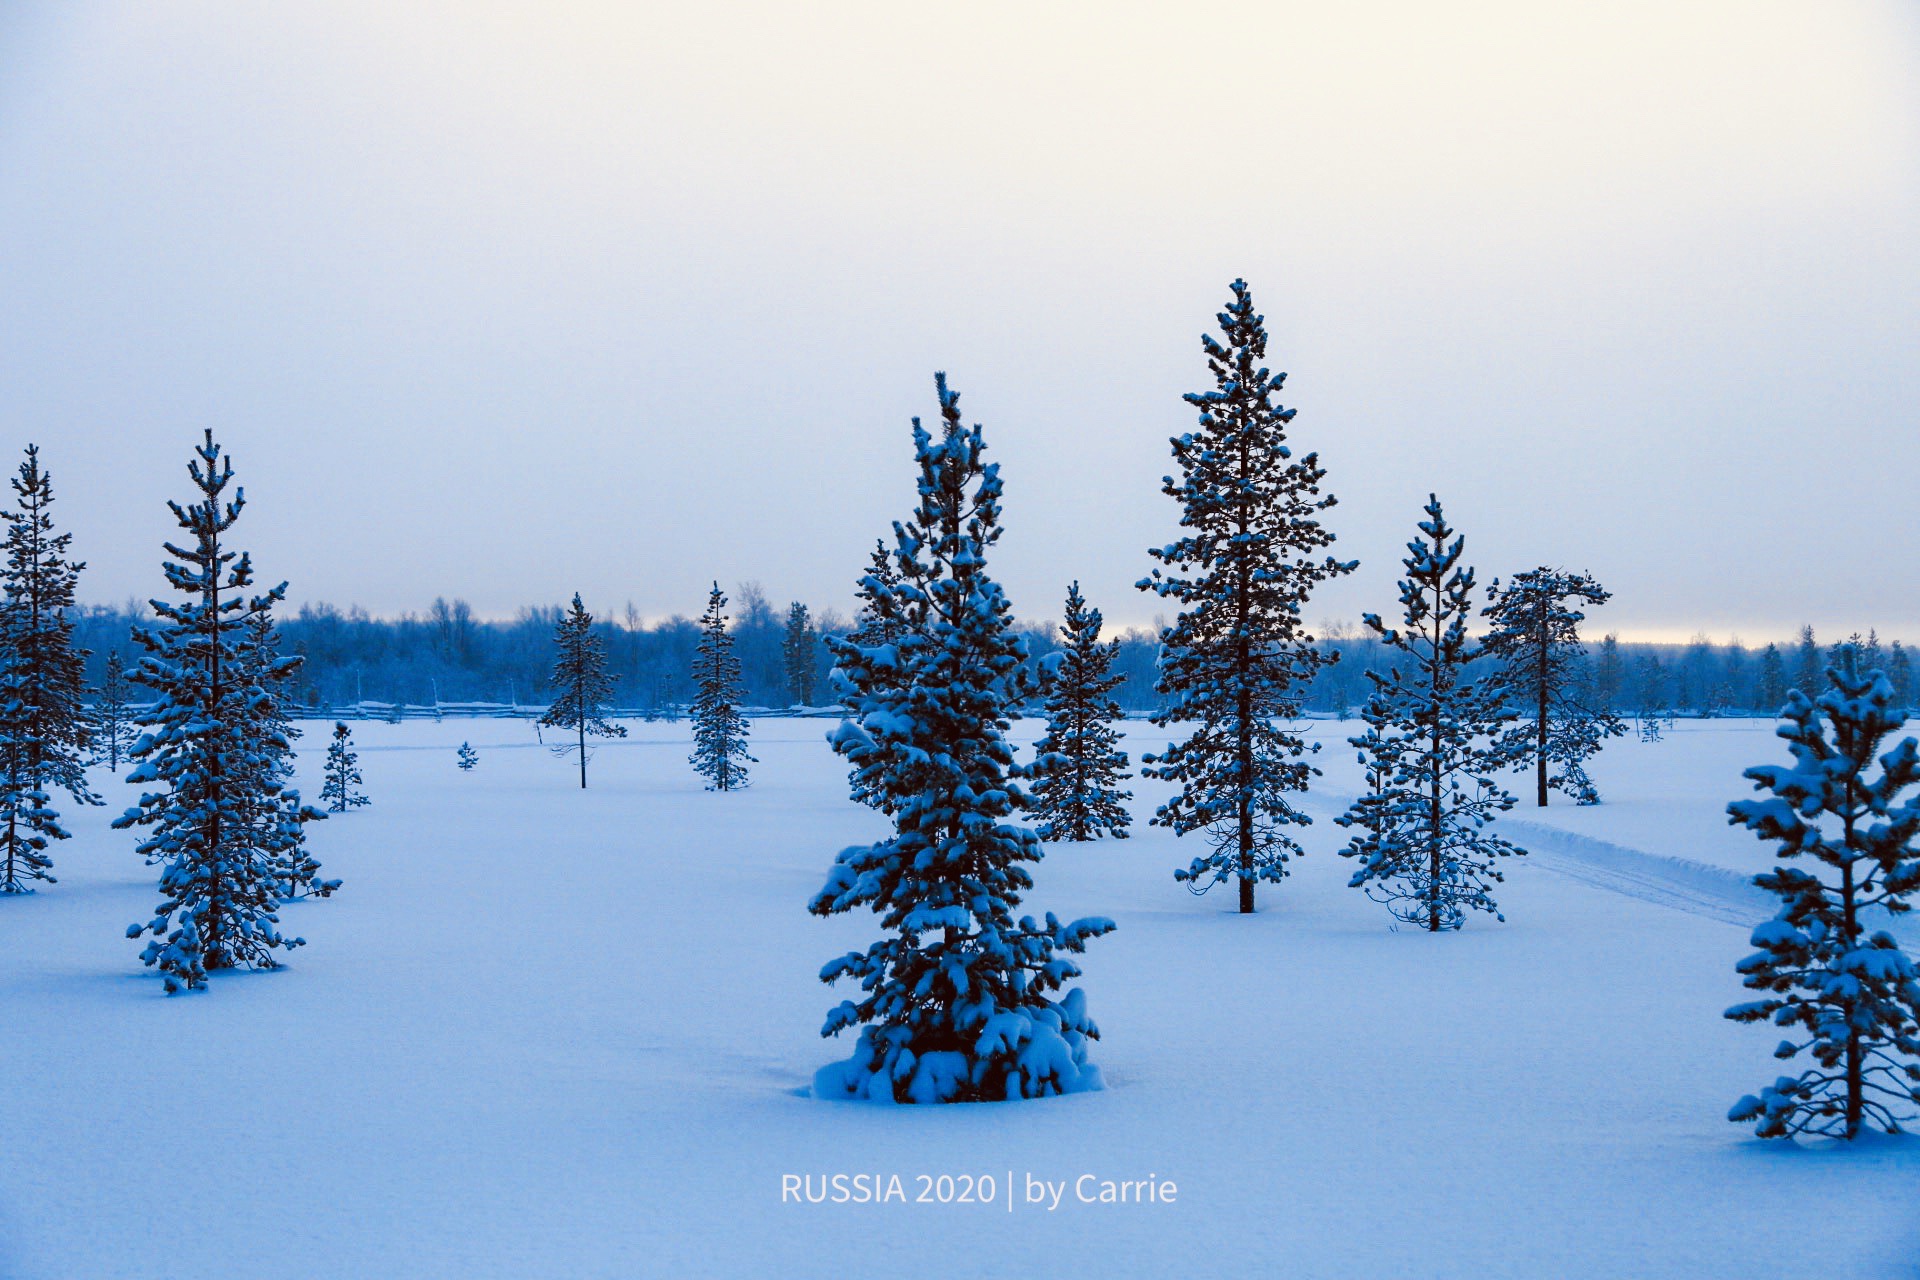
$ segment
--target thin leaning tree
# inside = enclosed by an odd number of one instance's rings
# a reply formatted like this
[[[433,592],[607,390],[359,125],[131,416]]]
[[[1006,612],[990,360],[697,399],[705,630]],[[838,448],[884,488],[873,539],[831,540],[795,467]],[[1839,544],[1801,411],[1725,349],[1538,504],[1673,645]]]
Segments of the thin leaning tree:
[[[162,900],[150,921],[128,927],[128,938],[149,937],[141,961],[160,970],[167,993],[205,988],[212,972],[238,967],[277,968],[276,953],[305,943],[281,935],[277,913],[288,867],[299,860],[306,822],[325,817],[284,787],[280,766],[287,743],[273,737],[261,708],[273,698],[248,659],[249,620],[285,599],[285,583],[256,596],[251,558],[224,540],[246,506],[243,490],[224,498],[234,470],[208,431],[187,469],[200,498],[186,506],[168,503],[189,545],[167,544],[166,580],[185,600],[150,602],[161,624],[132,631],[143,655],[131,678],[158,696],[146,719],[149,730],[132,749],[129,784],[154,787],[113,823],[116,828],[149,828],[136,851],[163,868],[159,884]]]
[[[815,1074],[817,1096],[919,1103],[1002,1100],[1099,1089],[1100,1073],[1087,1059],[1088,1041],[1099,1037],[1078,988],[1053,998],[1080,971],[1071,956],[1114,927],[1111,920],[1014,917],[1043,849],[1034,831],[1013,821],[1028,803],[1006,734],[1011,715],[1035,687],[1025,641],[1013,632],[1010,606],[985,560],[998,536],[1002,486],[997,466],[983,464],[983,431],[962,426],[957,397],[941,373],[935,377],[943,423],[938,438],[913,421],[920,501],[912,519],[895,525],[894,581],[867,575],[867,608],[892,639],[865,645],[851,637],[831,639],[835,689],[849,714],[828,739],[853,768],[853,793],[892,819],[893,832],[880,842],[843,849],[808,910],[821,917],[866,907],[879,915],[886,936],[826,964],[821,980],[852,979],[860,994],[830,1011],[822,1035],[861,1028],[853,1056]]]
[[[1197,429],[1171,441],[1181,477],[1165,477],[1163,492],[1181,502],[1184,537],[1148,553],[1163,565],[1137,585],[1181,606],[1178,620],[1162,632],[1158,690],[1166,700],[1152,719],[1160,727],[1192,723],[1187,737],[1144,759],[1142,775],[1174,783],[1179,788],[1151,819],[1182,834],[1203,832],[1211,848],[1174,874],[1197,894],[1228,878],[1238,879],[1240,912],[1255,910],[1255,884],[1283,880],[1289,859],[1303,852],[1289,830],[1311,820],[1286,797],[1306,790],[1317,771],[1307,759],[1318,748],[1289,727],[1318,668],[1338,656],[1318,648],[1301,617],[1314,588],[1357,567],[1325,553],[1335,537],[1318,518],[1337,501],[1320,490],[1325,473],[1315,452],[1296,456],[1287,434],[1296,411],[1275,402],[1286,377],[1265,367],[1267,331],[1244,281],[1234,281],[1232,303],[1218,316],[1223,338],[1202,335],[1216,389],[1184,397],[1199,413]]]
[[[56,533],[49,509],[53,499],[50,475],[40,467],[37,447],[30,445],[12,483],[17,505],[6,513],[5,564],[0,569],[0,894],[30,893],[32,881],[52,883],[50,842],[69,837],[51,803],[51,789],[60,787],[79,805],[102,803],[85,781],[85,755],[92,732],[92,717],[83,703],[85,651],[74,648],[71,610],[79,574],[85,566],[70,559],[71,534]]]
[[[1578,630],[1586,615],[1577,605],[1598,606],[1611,595],[1589,575],[1542,567],[1514,575],[1504,587],[1496,580],[1483,613],[1490,627],[1483,638],[1484,651],[1500,663],[1499,683],[1511,705],[1525,719],[1507,731],[1502,742],[1512,766],[1535,772],[1537,806],[1547,807],[1550,789],[1559,789],[1583,805],[1599,803],[1599,794],[1584,767],[1608,739],[1626,733],[1624,722],[1594,697],[1584,674],[1585,649]]]
[[[1349,742],[1359,749],[1369,788],[1338,821],[1360,831],[1340,853],[1360,862],[1349,883],[1387,906],[1394,918],[1432,932],[1461,928],[1470,909],[1501,916],[1491,890],[1502,878],[1497,859],[1526,852],[1486,828],[1516,801],[1493,778],[1504,762],[1496,740],[1510,717],[1496,688],[1470,677],[1480,652],[1470,643],[1465,626],[1472,613],[1473,570],[1461,565],[1465,540],[1447,525],[1439,499],[1430,496],[1417,538],[1409,543],[1400,593],[1403,615],[1399,628],[1387,628],[1376,613],[1362,621],[1398,659],[1386,672],[1368,671],[1373,691],[1361,713],[1369,729]]]
[[[1752,932],[1754,952],[1737,963],[1744,985],[1765,995],[1727,1010],[1725,1017],[1743,1023],[1770,1023],[1788,1033],[1773,1053],[1784,1062],[1807,1054],[1813,1065],[1740,1099],[1727,1115],[1735,1123],[1753,1123],[1760,1138],[1808,1134],[1852,1140],[1869,1126],[1897,1132],[1920,1100],[1920,972],[1889,932],[1866,925],[1869,911],[1905,914],[1920,886],[1920,794],[1920,747],[1910,735],[1888,749],[1885,742],[1907,722],[1888,681],[1878,670],[1861,675],[1851,661],[1828,672],[1829,688],[1815,699],[1792,689],[1777,733],[1789,743],[1793,764],[1750,767],[1744,775],[1768,796],[1729,804],[1730,821],[1777,845],[1781,863],[1753,881],[1780,899],[1779,912]]]
[[[1071,585],[1065,602],[1064,643],[1046,685],[1047,732],[1035,745],[1032,794],[1037,833],[1043,841],[1091,841],[1105,834],[1124,839],[1132,817],[1124,804],[1132,795],[1120,785],[1127,776],[1128,755],[1119,748],[1119,735],[1112,725],[1123,716],[1110,694],[1125,681],[1109,671],[1120,644],[1101,641],[1102,611],[1088,607],[1076,581]]]
[[[740,709],[742,699],[741,672],[727,624],[726,598],[715,581],[701,623],[702,633],[696,652],[693,677],[697,692],[691,709],[694,749],[688,760],[708,782],[708,789],[724,792],[745,788],[750,781],[746,764],[758,762],[747,751],[748,723]]]
[[[593,632],[594,618],[584,607],[580,594],[575,592],[570,607],[557,624],[555,633],[556,659],[550,681],[555,698],[537,725],[573,731],[576,743],[553,748],[556,755],[578,752],[581,789],[587,788],[588,736],[625,738],[626,727],[611,722],[613,678],[607,673],[603,639]]]

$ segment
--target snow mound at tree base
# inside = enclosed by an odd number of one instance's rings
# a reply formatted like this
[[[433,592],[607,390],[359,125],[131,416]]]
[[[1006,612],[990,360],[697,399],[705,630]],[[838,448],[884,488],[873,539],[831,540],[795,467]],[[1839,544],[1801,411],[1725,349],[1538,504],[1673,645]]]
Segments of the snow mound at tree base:
[[[1057,1005],[996,1013],[986,1019],[970,1054],[955,1050],[932,1050],[917,1054],[909,1046],[909,1031],[903,1027],[867,1027],[852,1058],[822,1067],[813,1077],[812,1096],[827,1100],[918,1104],[1026,1099],[1100,1090],[1105,1087],[1099,1068],[1086,1060],[1092,1025],[1086,1018],[1084,996],[1076,989]]]

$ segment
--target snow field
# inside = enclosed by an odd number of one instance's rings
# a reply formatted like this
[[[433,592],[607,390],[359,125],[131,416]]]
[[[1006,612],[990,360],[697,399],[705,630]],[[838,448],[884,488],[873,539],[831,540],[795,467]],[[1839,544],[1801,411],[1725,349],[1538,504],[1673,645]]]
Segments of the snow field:
[[[1785,757],[1767,722],[1683,722],[1666,743],[1614,742],[1592,768],[1607,805],[1514,810],[1513,838],[1555,832],[1586,841],[1506,864],[1505,926],[1477,917],[1457,936],[1390,931],[1385,910],[1349,889],[1336,814],[1358,779],[1342,725],[1313,724],[1327,774],[1294,876],[1241,919],[1226,887],[1196,899],[1171,880],[1189,844],[1144,823],[1165,787],[1134,780],[1134,839],[1051,847],[1022,910],[1117,920],[1082,961],[1106,1092],[1021,1103],[919,1109],[826,1103],[804,1096],[812,1072],[848,1051],[817,1032],[841,992],[816,981],[822,963],[877,936],[871,917],[805,914],[838,848],[880,834],[882,820],[845,799],[845,768],[821,739],[831,720],[755,720],[751,790],[708,794],[687,763],[689,726],[628,722],[631,739],[594,747],[589,790],[518,721],[354,723],[370,807],[310,827],[310,848],[345,886],[333,900],[288,906],[283,923],[309,941],[281,972],[214,975],[209,993],[166,999],[123,931],[152,910],[155,874],[107,824],[134,790],[97,772],[108,808],[66,814],[75,837],[54,849],[60,883],[0,909],[0,1277],[379,1276],[842,1276],[874,1273],[889,1249],[921,1276],[983,1276],[1059,1266],[1116,1276],[1892,1276],[1915,1273],[1917,1154],[1907,1138],[1836,1147],[1762,1144],[1722,1118],[1728,1105],[1775,1074],[1771,1034],[1719,1018],[1744,993],[1732,968],[1761,914],[1737,922],[1738,872],[1764,866],[1764,849],[1722,816],[1746,765]],[[991,1204],[782,1202],[782,1176],[865,1175],[994,1178]],[[1079,1204],[1070,1188],[1081,1177],[1176,1182],[1173,1203]],[[316,795],[328,723],[302,722],[300,787]],[[1007,1175],[1069,1184],[1057,1207],[1006,1202]],[[1134,721],[1126,745],[1136,759],[1165,736]],[[471,774],[455,768],[462,739],[480,752]]]

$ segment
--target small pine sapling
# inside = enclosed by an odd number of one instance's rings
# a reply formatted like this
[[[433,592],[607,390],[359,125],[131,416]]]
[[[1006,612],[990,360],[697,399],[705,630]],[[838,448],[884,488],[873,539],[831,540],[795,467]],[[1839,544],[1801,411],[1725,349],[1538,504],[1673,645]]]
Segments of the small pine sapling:
[[[110,652],[106,659],[102,680],[96,692],[93,709],[95,761],[106,763],[115,775],[137,735],[130,699],[131,691],[123,661],[117,652]]]
[[[1047,732],[1034,747],[1032,796],[1037,835],[1044,841],[1090,841],[1106,834],[1125,839],[1131,816],[1124,804],[1132,795],[1119,785],[1127,776],[1128,755],[1118,747],[1119,736],[1112,724],[1123,716],[1110,695],[1125,679],[1109,673],[1119,642],[1101,643],[1102,613],[1087,607],[1077,581],[1070,586],[1065,605],[1065,641],[1047,683]]]
[[[51,789],[59,787],[81,805],[102,803],[87,784],[84,767],[94,719],[83,703],[85,651],[74,648],[71,610],[78,577],[85,566],[68,558],[72,535],[56,533],[49,510],[53,499],[50,474],[40,467],[37,447],[29,445],[12,485],[18,504],[5,514],[5,564],[0,569],[0,761],[0,895],[30,892],[32,880],[52,884],[50,843],[69,837],[51,803]]]
[[[362,780],[349,726],[343,722],[336,722],[326,756],[321,800],[329,812],[340,813],[371,803],[369,798],[360,791]]]
[[[463,741],[457,753],[458,768],[464,772],[471,771],[477,763],[477,753],[468,742]]]
[[[694,745],[689,761],[708,782],[707,789],[725,792],[746,787],[750,779],[745,765],[758,762],[747,752],[748,722],[740,710],[741,697],[740,667],[727,626],[726,599],[715,581],[701,624],[702,631],[692,673],[697,692],[691,710]]]

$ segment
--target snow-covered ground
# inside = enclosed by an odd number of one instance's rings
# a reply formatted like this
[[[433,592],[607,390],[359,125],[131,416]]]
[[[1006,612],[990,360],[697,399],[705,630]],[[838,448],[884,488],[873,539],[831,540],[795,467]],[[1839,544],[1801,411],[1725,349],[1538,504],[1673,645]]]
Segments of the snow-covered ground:
[[[1537,852],[1509,868],[1504,925],[1480,918],[1449,937],[1390,930],[1386,912],[1349,889],[1332,815],[1355,779],[1338,725],[1316,724],[1329,774],[1296,876],[1243,919],[1224,890],[1196,899],[1170,878],[1190,855],[1172,835],[1142,826],[1133,840],[1051,848],[1028,906],[1118,921],[1084,961],[1107,1092],[1034,1102],[918,1109],[816,1102],[805,1095],[813,1070],[847,1050],[817,1038],[832,993],[814,977],[823,961],[873,938],[872,919],[805,914],[837,848],[878,833],[877,817],[851,804],[820,720],[760,719],[752,790],[709,795],[687,767],[687,726],[643,724],[594,754],[589,791],[517,721],[356,723],[371,807],[312,828],[312,844],[343,893],[284,913],[310,943],[279,973],[216,975],[210,993],[166,999],[123,931],[151,911],[154,875],[106,823],[132,789],[102,777],[110,809],[68,814],[75,838],[56,849],[60,884],[0,908],[0,1277],[709,1277],[1014,1276],[1884,1277],[1916,1274],[1920,1139],[1879,1139],[1844,1148],[1759,1143],[1722,1118],[1730,1102],[1774,1075],[1770,1033],[1720,1019],[1743,994],[1732,968],[1765,904],[1741,883],[1765,851],[1722,816],[1745,765],[1784,757],[1765,722],[1683,722],[1665,743],[1617,742],[1593,771],[1606,805],[1516,810],[1510,833]],[[783,1203],[783,1177],[899,1176],[906,1203]],[[989,1204],[919,1203],[920,1175],[993,1180]],[[1075,1190],[1145,1180],[1177,1187],[1171,1203],[1080,1203]],[[326,726],[309,724],[301,763],[314,794]],[[471,775],[454,767],[463,738],[481,751]],[[1142,823],[1161,788],[1135,783]],[[1131,724],[1135,755],[1164,737]]]

